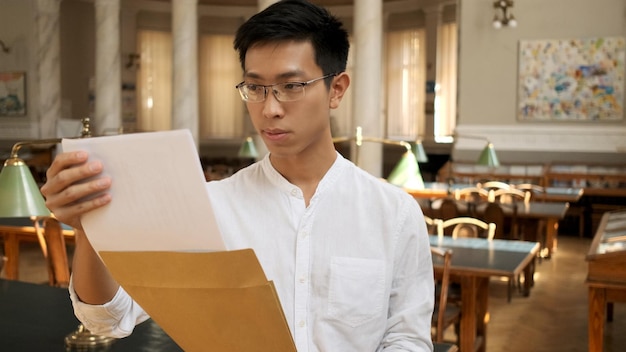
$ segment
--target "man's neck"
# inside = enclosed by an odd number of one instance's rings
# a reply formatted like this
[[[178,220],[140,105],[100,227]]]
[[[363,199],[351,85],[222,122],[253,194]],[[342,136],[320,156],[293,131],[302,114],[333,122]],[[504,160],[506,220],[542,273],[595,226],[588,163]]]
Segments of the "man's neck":
[[[302,190],[304,197],[306,206],[308,206],[310,200],[314,195],[318,185],[321,180],[336,160],[337,154],[334,148],[326,150],[322,153],[316,153],[315,155],[303,156],[297,156],[286,158],[278,157],[274,158],[270,154],[270,160],[274,168],[291,183],[297,186]]]

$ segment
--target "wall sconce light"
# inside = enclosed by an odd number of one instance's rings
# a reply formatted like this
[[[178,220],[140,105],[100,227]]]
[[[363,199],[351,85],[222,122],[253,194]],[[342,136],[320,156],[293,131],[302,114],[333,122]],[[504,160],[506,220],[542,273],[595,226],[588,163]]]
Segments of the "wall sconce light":
[[[495,11],[494,18],[492,24],[495,29],[499,29],[503,26],[515,27],[517,26],[517,22],[511,11],[514,4],[513,0],[496,0],[493,4]]]
[[[4,53],[10,53],[10,47],[8,47],[1,39],[0,42],[0,47]]]
[[[499,167],[500,163],[498,158],[493,144],[485,137],[480,136],[464,135],[457,134],[454,139],[459,138],[476,139],[485,141],[486,143],[485,147],[482,150],[476,163],[479,165],[490,167]]]
[[[258,158],[258,153],[252,137],[247,137],[241,145],[238,151],[238,157],[243,158],[250,159],[254,159]]]
[[[408,189],[424,189],[424,184],[416,156],[413,151],[411,144],[405,141],[400,141],[374,137],[363,136],[361,127],[356,127],[356,133],[354,137],[341,137],[333,138],[333,142],[354,141],[356,145],[355,154],[355,163],[358,167],[360,156],[360,148],[363,142],[373,142],[388,145],[395,145],[405,147],[406,151],[390,173],[386,180],[391,184]]]

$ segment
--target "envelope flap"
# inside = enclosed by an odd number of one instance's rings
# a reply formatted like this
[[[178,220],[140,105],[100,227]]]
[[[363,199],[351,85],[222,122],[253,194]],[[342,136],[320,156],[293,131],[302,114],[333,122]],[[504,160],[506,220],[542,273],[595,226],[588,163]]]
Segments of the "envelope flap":
[[[191,288],[231,288],[255,286],[266,284],[267,280],[253,249],[243,249],[230,251],[208,252],[183,252],[139,251],[125,252],[101,251],[99,254],[107,267],[118,283],[124,287],[129,285],[154,287]]]

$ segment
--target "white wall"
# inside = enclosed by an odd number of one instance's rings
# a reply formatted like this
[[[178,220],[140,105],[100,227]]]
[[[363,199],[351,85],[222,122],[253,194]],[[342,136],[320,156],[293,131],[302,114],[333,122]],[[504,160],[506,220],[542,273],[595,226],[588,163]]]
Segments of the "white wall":
[[[514,2],[513,12],[519,23],[517,28],[494,29],[491,24],[493,17],[493,0],[459,0],[460,59],[459,78],[458,133],[462,134],[486,136],[493,142],[503,161],[539,161],[588,159],[592,161],[613,161],[626,162],[626,118],[616,122],[528,122],[518,121],[516,116],[517,96],[518,46],[520,40],[584,38],[615,36],[626,36],[626,0],[519,0]],[[470,160],[482,144],[475,141],[458,139],[454,154],[457,160]]]

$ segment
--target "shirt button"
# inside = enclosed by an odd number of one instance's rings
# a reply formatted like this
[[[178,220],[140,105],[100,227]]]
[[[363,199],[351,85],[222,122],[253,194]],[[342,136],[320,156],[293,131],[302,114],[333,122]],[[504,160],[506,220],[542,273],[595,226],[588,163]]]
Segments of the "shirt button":
[[[300,326],[298,327],[303,327],[305,326],[305,322],[304,320],[300,320],[298,324]]]
[[[299,278],[299,282],[301,283],[305,283],[306,282],[306,278],[304,276],[300,276]]]
[[[297,196],[298,194],[298,190],[294,188],[294,189],[291,190],[291,195],[293,196]]]
[[[302,231],[301,233],[301,237],[304,239],[308,237],[308,232],[306,231]]]

